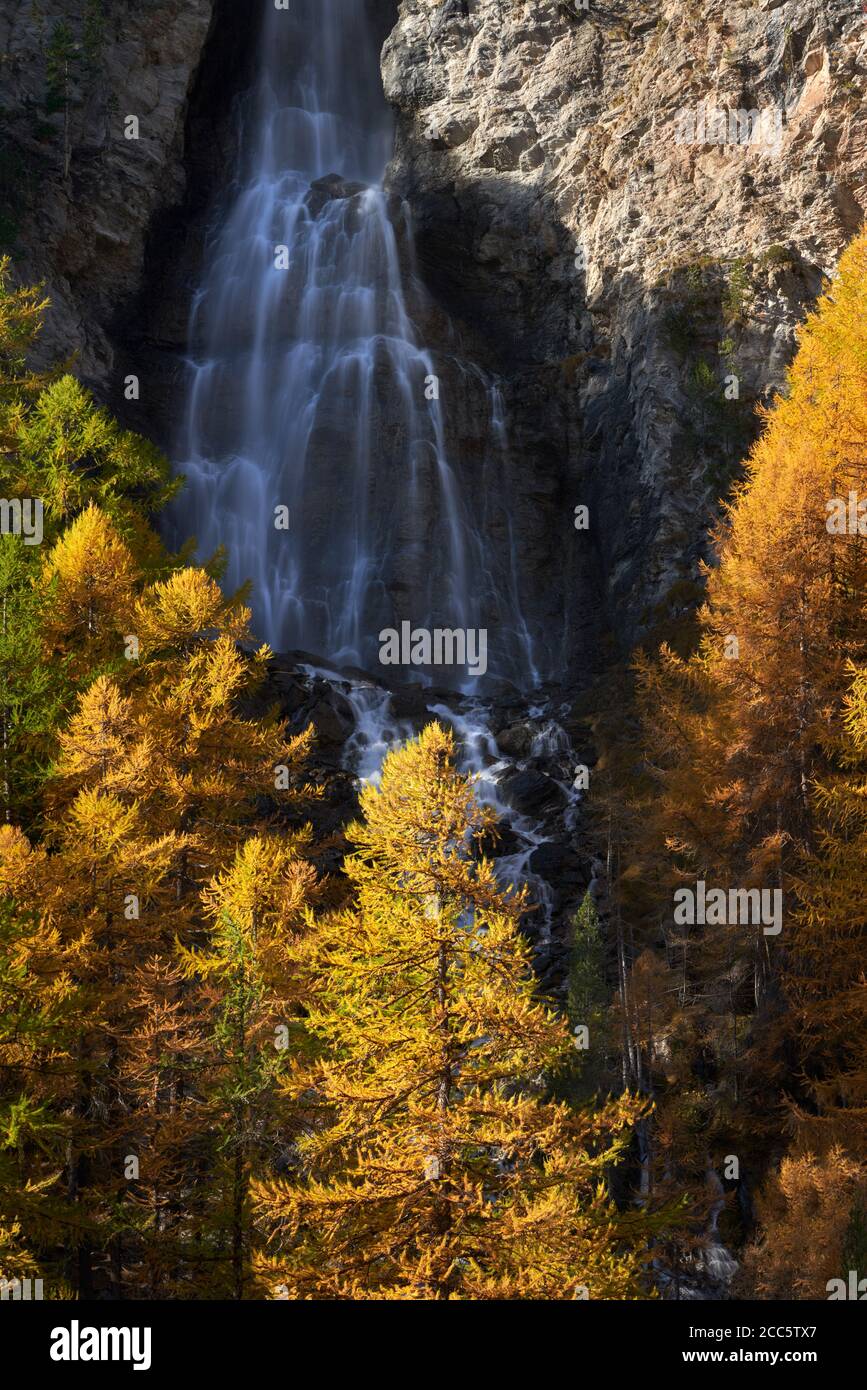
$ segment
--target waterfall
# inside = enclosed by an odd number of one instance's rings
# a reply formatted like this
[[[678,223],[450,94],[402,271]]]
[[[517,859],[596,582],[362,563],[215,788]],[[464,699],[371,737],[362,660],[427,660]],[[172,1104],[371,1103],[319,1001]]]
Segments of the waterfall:
[[[553,646],[526,618],[518,551],[520,458],[510,444],[505,393],[492,375],[462,356],[459,337],[430,306],[416,269],[410,217],[383,182],[393,141],[392,116],[385,102],[366,0],[297,0],[281,11],[268,0],[254,86],[240,101],[239,167],[207,244],[202,282],[190,310],[187,408],[177,461],[188,482],[177,506],[178,537],[195,532],[201,559],[225,547],[227,589],[250,581],[254,632],[277,652],[293,653],[295,678],[316,693],[296,711],[302,728],[327,687],[352,725],[339,756],[360,782],[378,781],[384,756],[433,717],[455,730],[459,766],[498,815],[504,833],[492,853],[503,884],[528,883],[537,906],[530,923],[543,968],[551,969],[552,924],[564,907],[536,865],[559,862],[574,810],[568,741],[539,679]],[[500,751],[495,732],[516,718],[523,697],[466,670],[380,668],[380,632],[407,624],[414,629],[485,632],[488,673],[536,695],[526,715],[533,735],[510,755]],[[391,696],[402,677],[433,689],[409,719]],[[437,355],[422,343],[416,321],[440,324]]]
[[[408,305],[422,293],[414,275],[409,219],[381,184],[394,138],[365,0],[294,0],[287,10],[266,4],[255,88],[245,101],[235,188],[209,243],[203,277],[190,314],[187,408],[177,461],[188,482],[177,513],[197,537],[200,558],[226,547],[228,588],[250,580],[255,632],[277,651],[303,649],[342,664],[376,668],[381,629],[401,626],[489,631],[489,667],[526,686],[537,681],[532,638],[521,608],[511,519],[494,534],[488,522],[492,501],[508,518],[507,439],[501,396],[492,382],[487,386],[487,457],[460,470],[451,456],[437,363],[420,341]],[[437,670],[426,675],[467,690],[462,674]]]

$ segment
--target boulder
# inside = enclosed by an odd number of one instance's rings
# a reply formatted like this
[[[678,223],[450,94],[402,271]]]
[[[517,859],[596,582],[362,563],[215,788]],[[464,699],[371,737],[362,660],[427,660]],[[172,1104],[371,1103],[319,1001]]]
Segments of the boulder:
[[[542,772],[513,768],[504,774],[498,784],[498,791],[504,803],[521,814],[533,818],[539,818],[547,812],[556,811],[566,805],[567,797],[560,786]]]

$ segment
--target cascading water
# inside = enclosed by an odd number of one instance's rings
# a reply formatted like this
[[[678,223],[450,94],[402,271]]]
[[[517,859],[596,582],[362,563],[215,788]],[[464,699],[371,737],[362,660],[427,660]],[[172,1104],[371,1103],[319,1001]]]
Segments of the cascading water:
[[[180,467],[189,479],[182,506],[186,531],[192,523],[203,557],[222,544],[228,552],[228,586],[251,580],[255,631],[276,650],[305,649],[344,664],[376,666],[381,630],[408,621],[415,627],[487,631],[490,667],[525,685],[536,679],[531,637],[521,612],[512,538],[493,543],[487,515],[490,497],[504,494],[495,473],[504,456],[505,426],[499,394],[488,390],[490,452],[482,478],[461,478],[450,460],[435,360],[419,343],[408,309],[409,290],[416,293],[408,225],[380,184],[393,136],[365,0],[294,0],[289,10],[266,6],[256,87],[246,104],[237,192],[211,245],[204,279],[191,311],[189,392]],[[439,672],[438,682],[468,687],[462,672]]]
[[[329,689],[353,723],[341,752],[359,780],[377,780],[385,754],[431,717],[455,728],[460,764],[501,817],[507,837],[497,862],[504,883],[529,882],[542,913],[536,919],[540,950],[548,944],[553,895],[530,863],[562,824],[546,810],[524,812],[502,792],[509,776],[543,777],[528,761],[502,757],[490,727],[492,710],[466,672],[415,668],[405,674],[470,696],[443,702],[441,689],[414,723],[395,715],[391,694],[381,683],[337,668],[377,669],[382,628],[485,629],[489,672],[528,690],[539,684],[534,635],[523,613],[508,477],[511,466],[505,407],[496,382],[452,351],[443,362],[451,387],[478,416],[477,446],[466,461],[451,459],[436,359],[420,344],[409,306],[424,305],[406,213],[380,184],[392,146],[392,122],[383,95],[367,0],[295,0],[283,11],[269,1],[265,8],[257,82],[242,104],[241,154],[235,190],[209,245],[204,278],[191,310],[188,405],[178,462],[188,481],[178,512],[179,531],[196,533],[202,557],[225,546],[228,588],[252,580],[253,630],[277,651],[305,651],[321,658],[295,667],[307,689]],[[561,756],[550,783],[563,805],[571,804]]]

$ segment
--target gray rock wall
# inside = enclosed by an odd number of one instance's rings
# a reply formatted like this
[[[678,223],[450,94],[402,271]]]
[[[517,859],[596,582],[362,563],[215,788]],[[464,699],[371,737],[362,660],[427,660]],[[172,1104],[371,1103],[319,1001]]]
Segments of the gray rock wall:
[[[530,479],[518,512],[541,584],[557,585],[563,573],[578,661],[589,590],[574,591],[589,550],[601,609],[626,649],[662,611],[689,604],[710,517],[756,427],[754,407],[779,385],[794,348],[796,324],[863,218],[867,195],[867,18],[857,0],[638,4],[545,0],[402,0],[399,21],[382,55],[386,92],[400,114],[391,182],[414,209],[421,271],[438,300],[483,340],[490,359],[507,377],[514,433]],[[766,121],[751,144],[678,143],[679,121],[704,104],[706,112],[758,111]],[[570,533],[572,503],[591,506],[591,527],[585,537]],[[546,508],[546,527],[531,536],[533,504]],[[726,377],[737,376],[738,399],[726,399]]]
[[[140,288],[147,237],[158,211],[182,199],[187,175],[184,159],[187,104],[215,10],[214,0],[4,0],[0,21],[0,229],[21,281],[43,280],[52,305],[40,351],[40,360],[78,354],[77,371],[106,395],[111,391],[115,356],[111,330],[120,306],[131,301]],[[139,118],[139,140],[125,138],[126,116]]]

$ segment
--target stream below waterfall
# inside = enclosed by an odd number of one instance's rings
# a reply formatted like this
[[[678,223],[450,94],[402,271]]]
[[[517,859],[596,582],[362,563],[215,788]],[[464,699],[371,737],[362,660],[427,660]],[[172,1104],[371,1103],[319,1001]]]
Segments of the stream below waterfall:
[[[529,699],[517,692],[485,697],[418,684],[386,685],[381,677],[343,669],[304,653],[290,653],[274,660],[266,698],[275,699],[287,715],[293,733],[312,725],[317,737],[317,756],[326,774],[334,767],[347,776],[340,824],[357,813],[357,792],[365,783],[377,783],[385,756],[434,719],[454,731],[459,769],[472,779],[479,801],[493,808],[498,818],[497,838],[485,848],[504,887],[528,885],[533,906],[525,919],[525,932],[532,945],[537,975],[549,991],[563,994],[572,916],[590,881],[590,867],[576,834],[584,792],[574,786],[575,756],[570,735],[571,704],[555,686],[542,689]],[[332,784],[328,799],[342,799]]]

